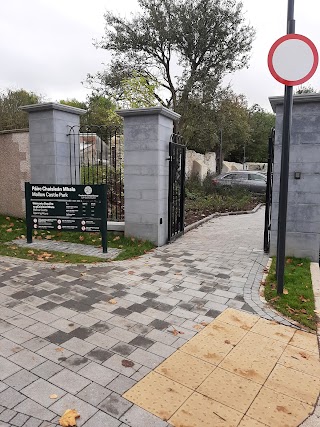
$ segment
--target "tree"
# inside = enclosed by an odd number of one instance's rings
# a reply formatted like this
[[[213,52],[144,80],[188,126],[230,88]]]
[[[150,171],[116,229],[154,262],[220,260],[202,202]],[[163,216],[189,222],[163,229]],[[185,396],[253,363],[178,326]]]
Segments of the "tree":
[[[8,89],[0,95],[0,130],[4,130],[23,129],[29,127],[28,114],[25,112],[20,110],[19,107],[26,105],[41,103],[42,97],[32,92],[21,89],[17,90],[12,90]]]
[[[245,160],[249,162],[268,162],[268,143],[271,130],[275,125],[275,115],[267,112],[257,104],[248,109],[248,122],[250,131],[247,139],[241,141],[238,147],[231,154],[232,160],[242,163],[244,159],[244,153],[245,155]]]
[[[302,85],[298,87],[299,88],[295,90],[295,94],[306,94],[317,93],[317,92],[313,87],[309,85],[310,86],[304,86]]]
[[[122,120],[115,112],[116,107],[110,100],[100,95],[92,94],[87,100],[86,102],[82,102],[75,99],[65,100],[60,100],[61,104],[67,105],[87,110],[85,114],[80,117],[80,125],[103,125],[111,127],[122,127]]]
[[[176,110],[180,102],[185,103],[193,96],[201,97],[208,86],[221,82],[224,74],[247,67],[254,33],[252,26],[245,24],[242,10],[243,4],[236,0],[138,0],[141,10],[129,19],[118,16],[109,11],[105,15],[106,24],[105,37],[97,46],[112,52],[113,60],[107,69],[95,76],[88,76],[88,81],[92,84],[100,83],[106,95],[119,102],[125,99],[124,82],[136,76],[143,79],[143,91],[146,86],[153,92],[154,101]],[[176,76],[177,70],[175,64],[180,65],[180,74]],[[152,87],[156,81],[156,86]]]

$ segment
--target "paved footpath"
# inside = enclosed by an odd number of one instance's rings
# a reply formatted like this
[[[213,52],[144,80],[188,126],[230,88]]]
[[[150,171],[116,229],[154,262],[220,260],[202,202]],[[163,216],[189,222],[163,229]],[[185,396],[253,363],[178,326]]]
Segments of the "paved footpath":
[[[76,409],[81,415],[77,426],[92,427],[105,426],[162,427],[168,424],[121,397],[124,393],[198,332],[194,326],[202,322],[209,322],[228,307],[244,310],[268,319],[272,318],[285,324],[289,323],[266,308],[258,297],[258,289],[267,260],[262,250],[264,209],[254,214],[216,218],[203,226],[188,233],[174,243],[137,259],[105,264],[73,266],[45,264],[8,258],[0,259],[0,426],[49,427],[57,425],[59,418],[66,409]]]

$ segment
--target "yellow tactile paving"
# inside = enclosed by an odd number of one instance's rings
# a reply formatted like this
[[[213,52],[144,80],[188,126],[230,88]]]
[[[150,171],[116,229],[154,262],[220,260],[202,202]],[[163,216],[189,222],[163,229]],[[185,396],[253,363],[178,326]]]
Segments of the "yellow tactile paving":
[[[290,341],[293,336],[295,331],[294,329],[277,323],[273,321],[269,321],[264,319],[260,319],[253,327],[251,331],[259,334],[264,336],[272,338],[272,339],[287,343]]]
[[[258,323],[259,317],[254,315],[253,315],[230,308],[226,310],[216,318],[216,320],[221,321],[228,324],[239,327],[245,330],[249,330],[254,326],[257,321]]]
[[[176,427],[298,427],[313,411],[320,389],[320,366],[317,342],[314,335],[270,322],[249,314],[232,309],[228,309],[132,388],[123,395],[127,399]]]
[[[317,336],[306,332],[297,330],[289,343],[290,345],[312,352],[319,354],[319,349],[318,345]]]
[[[224,369],[261,384],[263,384],[273,369],[285,348],[285,344],[260,335],[249,332],[241,342],[234,349],[231,353],[226,356],[219,366]]]
[[[266,427],[266,424],[263,424],[253,419],[246,416],[242,419],[242,420],[239,425],[239,427]]]
[[[286,396],[264,387],[252,404],[247,413],[248,416],[265,424],[270,427],[298,427],[313,411],[313,407],[290,397]]]
[[[299,371],[279,365],[276,366],[266,382],[264,386],[276,391],[304,402],[313,405],[317,399],[320,391],[320,378],[314,377]]]
[[[171,356],[165,361],[155,369],[155,371],[173,380],[194,390],[206,379],[215,368],[215,366],[194,357],[179,350]]]
[[[228,324],[216,321],[191,340],[181,347],[180,350],[212,364],[216,365],[222,361],[223,359],[246,334],[246,331]]]
[[[150,372],[150,373],[122,396],[128,400],[143,408],[162,419],[167,421],[178,409],[192,393],[192,390],[185,387],[155,372]]]
[[[279,364],[283,365],[289,368],[295,369],[310,375],[320,378],[320,365],[319,358],[318,354],[309,352],[289,345],[285,350],[280,359]]]
[[[213,372],[200,386],[197,390],[200,393],[212,399],[230,407],[244,414],[247,410],[258,393],[261,387],[262,386],[258,384],[219,368],[216,368]]]
[[[176,427],[237,427],[242,417],[241,413],[197,393],[194,393],[182,406],[169,421],[169,423]]]

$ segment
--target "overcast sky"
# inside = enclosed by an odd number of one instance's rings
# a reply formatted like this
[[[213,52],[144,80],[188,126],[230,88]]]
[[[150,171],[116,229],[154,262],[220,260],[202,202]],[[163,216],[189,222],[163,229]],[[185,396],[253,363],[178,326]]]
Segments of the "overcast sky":
[[[75,97],[84,101],[88,92],[80,82],[85,81],[87,73],[95,73],[103,68],[103,63],[108,63],[110,57],[106,51],[93,47],[92,40],[101,38],[104,33],[104,12],[111,9],[127,15],[138,8],[137,0],[0,0],[0,90],[21,88],[41,94],[51,101]],[[286,33],[287,0],[243,0],[246,18],[255,28],[257,32],[249,68],[228,76],[225,82],[230,82],[236,92],[245,94],[250,104],[257,103],[270,110],[268,99],[269,95],[283,95],[283,86],[275,81],[269,73],[267,65],[267,54],[274,41]],[[320,33],[319,28],[320,0],[296,0],[296,32],[309,37],[320,51]],[[320,68],[310,82],[314,88],[319,89]]]

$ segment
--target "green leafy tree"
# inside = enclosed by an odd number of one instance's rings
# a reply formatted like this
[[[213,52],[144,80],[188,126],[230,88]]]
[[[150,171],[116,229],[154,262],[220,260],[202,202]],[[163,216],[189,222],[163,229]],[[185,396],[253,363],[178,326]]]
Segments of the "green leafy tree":
[[[4,92],[0,94],[0,130],[24,129],[29,127],[28,114],[25,112],[20,110],[20,107],[25,105],[36,104],[42,101],[42,97],[32,92],[21,89],[17,90],[11,90],[9,89]]]
[[[100,83],[106,95],[119,102],[124,101],[126,94],[124,82],[136,76],[143,79],[142,88],[145,92],[146,85],[153,96],[155,101],[176,110],[179,102],[185,103],[190,97],[202,95],[206,88],[221,81],[226,73],[241,69],[247,66],[254,33],[253,28],[245,23],[242,2],[235,0],[138,0],[141,10],[128,19],[117,15],[109,11],[105,14],[106,26],[104,39],[97,46],[112,52],[113,60],[107,69],[95,76],[88,76],[88,81],[93,85]],[[180,73],[174,67],[178,62]],[[141,94],[139,86],[136,91]]]
[[[82,115],[80,119],[81,125],[97,125],[114,126],[118,127],[122,126],[122,121],[120,117],[115,113],[116,108],[114,103],[105,97],[97,94],[92,94],[87,100],[86,102],[82,102],[75,99],[65,100],[61,100],[60,103],[63,104],[87,110],[86,114]]]

